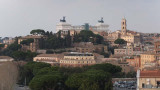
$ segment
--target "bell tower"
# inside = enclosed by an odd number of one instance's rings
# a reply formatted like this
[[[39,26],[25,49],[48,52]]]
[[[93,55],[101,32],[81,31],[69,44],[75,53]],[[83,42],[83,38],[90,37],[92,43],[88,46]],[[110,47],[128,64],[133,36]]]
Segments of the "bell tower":
[[[127,25],[126,22],[127,22],[125,18],[122,18],[121,25],[121,33],[122,35],[126,35],[127,31],[127,27],[126,29]]]

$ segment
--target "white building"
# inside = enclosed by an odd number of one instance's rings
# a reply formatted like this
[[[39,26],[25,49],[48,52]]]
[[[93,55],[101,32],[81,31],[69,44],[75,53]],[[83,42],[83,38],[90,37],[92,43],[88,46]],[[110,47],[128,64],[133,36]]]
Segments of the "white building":
[[[64,34],[68,34],[69,29],[70,30],[74,30],[78,31],[88,29],[88,30],[103,31],[108,31],[108,29],[109,25],[105,24],[104,23],[103,18],[100,18],[102,19],[97,22],[99,23],[94,26],[89,26],[88,22],[87,24],[86,22],[85,25],[73,26],[72,25],[67,23],[65,19],[65,18],[64,16],[62,20],[60,20],[60,21],[56,26],[56,32],[60,31]]]

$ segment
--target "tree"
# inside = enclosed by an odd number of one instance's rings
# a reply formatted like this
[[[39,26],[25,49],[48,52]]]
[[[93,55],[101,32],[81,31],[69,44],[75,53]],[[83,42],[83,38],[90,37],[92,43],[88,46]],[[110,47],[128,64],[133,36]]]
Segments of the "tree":
[[[61,38],[59,35],[55,34],[50,34],[46,40],[45,38],[43,45],[44,43],[44,48],[47,49],[53,49],[62,48],[71,47],[71,37],[69,33],[65,38]],[[41,47],[40,46],[40,48],[41,48]]]
[[[11,44],[5,49],[1,51],[0,50],[0,55],[12,56],[12,53],[15,51],[19,51],[17,50],[21,49],[21,45],[13,43],[14,44]]]
[[[70,76],[68,78],[65,83],[68,87],[72,89],[87,90],[104,90],[105,86],[105,83],[107,83],[111,81],[111,77],[110,74],[101,70],[91,70],[93,69],[89,70],[83,73],[77,73]]]
[[[59,87],[60,89],[62,77],[60,74],[55,74],[57,73],[53,74],[48,74],[36,76],[33,78],[29,84],[29,87],[33,90],[58,90]]]
[[[36,30],[32,30],[30,33],[30,34],[37,35],[45,35],[45,31],[41,29],[34,29]]]
[[[26,53],[22,51],[15,51],[12,53],[12,57],[16,60],[24,60],[26,56]]]
[[[41,90],[39,89],[48,90],[62,90],[62,87],[63,89],[65,85],[64,84],[63,78],[62,74],[58,71],[59,67],[45,67],[41,69],[37,72],[39,73],[36,73],[35,77],[33,78],[29,84],[29,87],[34,90]]]
[[[23,83],[26,77],[27,84],[27,86],[29,82],[29,87],[33,90],[112,90],[112,83],[111,76],[113,76],[119,72],[121,72],[121,68],[117,66],[110,64],[97,64],[92,66],[80,67],[73,68],[69,67],[62,67],[52,66],[51,68],[50,64],[43,63],[37,62],[29,62],[23,66],[20,70],[20,79],[21,83]]]
[[[97,82],[91,82],[85,81],[87,82],[82,83],[78,90],[100,90],[100,88]]]
[[[118,66],[107,63],[103,63],[105,64],[96,64],[88,67],[89,69],[102,70],[106,72],[108,72],[112,74],[112,75],[118,72],[121,72],[122,68]]]
[[[4,48],[5,46],[5,44],[0,44],[0,50]]]
[[[136,72],[135,71],[133,72],[128,72],[126,75],[127,78],[136,78]]]
[[[0,48],[3,48],[5,45],[6,44],[0,44]]]
[[[102,44],[103,42],[104,41],[102,36],[95,34],[91,31],[89,30],[83,30],[78,34],[74,35],[74,42],[91,42],[95,44]]]
[[[113,42],[116,44],[125,44],[127,42],[123,39],[118,38],[119,39],[117,39]]]
[[[47,67],[51,67],[51,65],[46,63],[38,62],[28,62],[28,63],[23,66],[24,67],[19,67],[20,76],[19,74],[20,78],[19,76],[19,82],[20,84],[24,84],[25,78],[26,80],[26,82],[27,86],[32,79],[38,72],[40,70],[43,68]]]
[[[21,47],[21,45],[17,44],[12,44],[8,46],[8,49],[14,51],[18,51]]]
[[[16,51],[12,52],[12,55],[11,55],[15,60],[28,61],[33,61],[33,56],[34,58],[37,54],[37,53],[29,51],[25,52],[21,51]]]

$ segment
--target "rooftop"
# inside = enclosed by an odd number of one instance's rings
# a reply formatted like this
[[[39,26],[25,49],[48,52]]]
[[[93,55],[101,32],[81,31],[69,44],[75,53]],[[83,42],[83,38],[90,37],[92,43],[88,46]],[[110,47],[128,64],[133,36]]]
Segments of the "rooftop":
[[[145,78],[158,78],[156,77],[160,78],[160,70],[152,70],[148,71],[140,71],[140,77]]]
[[[66,56],[93,56],[93,54],[91,53],[83,53],[75,52],[71,52],[65,55]]]
[[[25,36],[21,38],[27,39],[32,38],[36,38],[38,39],[44,36],[36,35],[27,35],[29,36]]]
[[[37,57],[59,57],[63,55],[64,54],[41,54],[39,55],[35,56]]]

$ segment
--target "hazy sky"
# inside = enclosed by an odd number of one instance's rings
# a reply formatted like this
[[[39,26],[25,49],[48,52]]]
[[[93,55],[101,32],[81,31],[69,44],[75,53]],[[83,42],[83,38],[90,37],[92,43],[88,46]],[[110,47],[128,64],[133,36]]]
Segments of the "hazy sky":
[[[110,25],[109,30],[113,31],[117,30],[121,28],[121,20],[124,16],[127,20],[127,27],[128,29],[137,31],[142,32],[159,32],[160,34],[160,0],[0,0],[0,35],[1,37],[8,36],[16,36],[25,35],[29,34],[30,31],[34,29],[43,29],[47,31],[51,31],[55,32],[56,25],[63,16],[67,16],[66,17],[67,22],[73,25],[81,25],[87,22],[88,23],[92,25],[95,25],[100,18],[100,17],[104,17],[104,20],[106,24]]]

